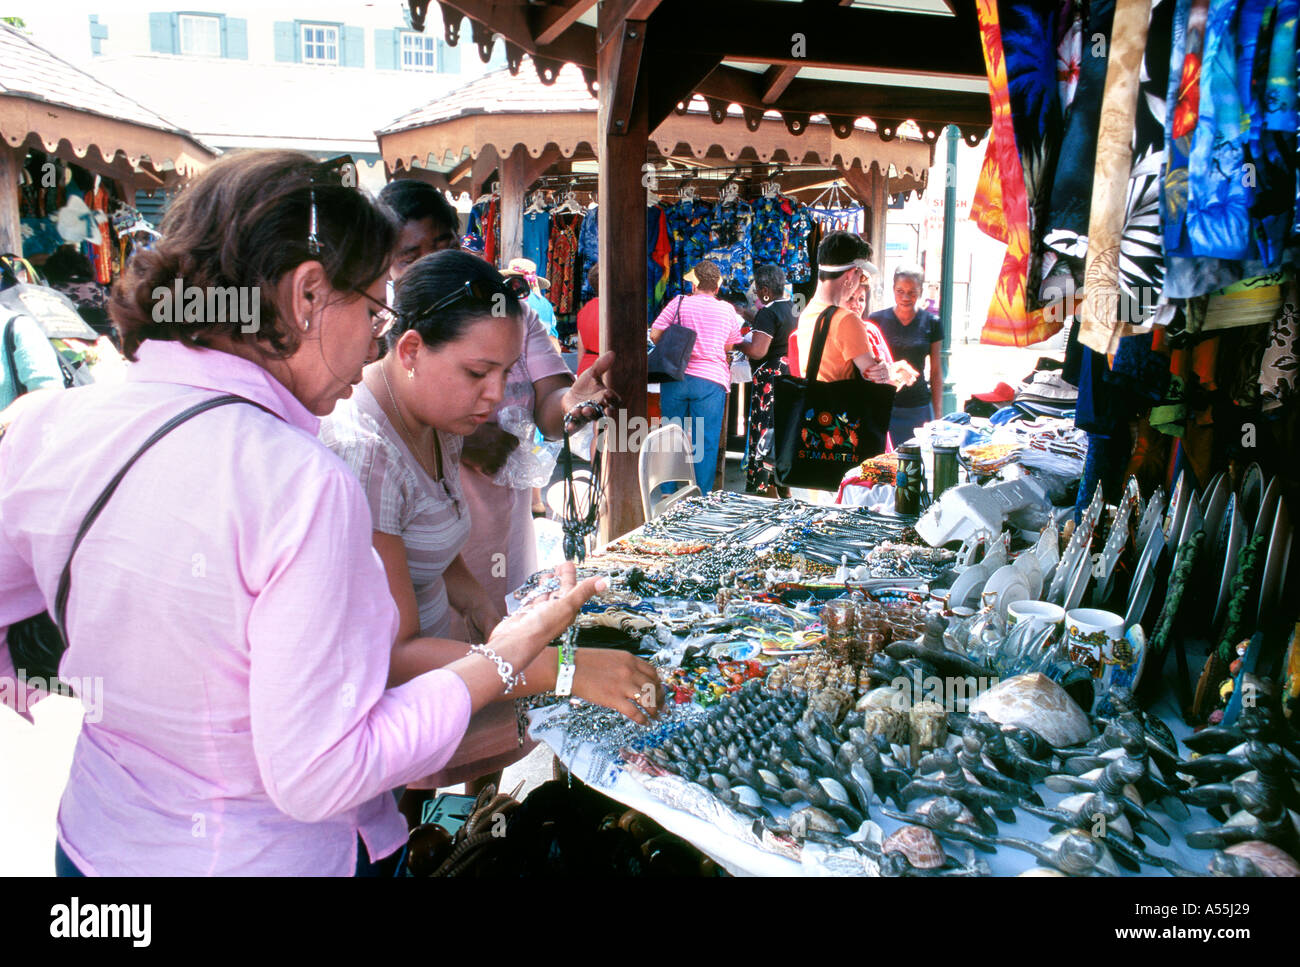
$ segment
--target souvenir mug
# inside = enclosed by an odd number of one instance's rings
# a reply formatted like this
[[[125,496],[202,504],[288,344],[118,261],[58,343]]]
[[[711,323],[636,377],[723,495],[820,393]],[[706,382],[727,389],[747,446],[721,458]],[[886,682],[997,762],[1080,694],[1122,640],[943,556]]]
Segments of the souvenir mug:
[[[1027,620],[1037,624],[1049,624],[1059,628],[1065,620],[1066,614],[1064,609],[1058,605],[1047,602],[1026,600],[1014,602],[1007,608],[1007,619],[1008,627],[1012,628],[1021,621]]]
[[[1111,654],[1116,644],[1123,640],[1124,622],[1122,616],[1103,610],[1087,608],[1078,608],[1067,612],[1065,616],[1066,644],[1069,659],[1076,664],[1088,668],[1094,677],[1100,677],[1103,670],[1103,659]]]

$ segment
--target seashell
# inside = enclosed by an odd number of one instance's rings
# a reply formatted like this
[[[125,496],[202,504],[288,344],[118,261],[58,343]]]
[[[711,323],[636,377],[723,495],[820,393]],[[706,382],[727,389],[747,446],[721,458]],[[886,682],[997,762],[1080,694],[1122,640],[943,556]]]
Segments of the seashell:
[[[975,816],[965,805],[954,799],[945,798],[940,806],[936,809],[936,816],[946,816],[957,822],[974,827],[976,823]],[[928,817],[935,806],[941,802],[939,798],[927,800],[916,809],[916,814]]]
[[[1029,729],[1041,736],[1052,746],[1060,748],[1082,743],[1091,736],[1091,728],[1086,714],[1063,688],[1041,673],[1032,673],[1007,679],[977,697],[972,712],[983,712],[997,723]]]
[[[866,711],[864,715],[863,730],[868,736],[883,735],[891,744],[900,744],[906,742],[908,734],[908,720],[906,714],[896,709],[888,708],[879,708]]]
[[[789,828],[792,834],[798,839],[803,839],[811,832],[840,833],[840,828],[835,818],[825,811],[816,807],[810,806],[795,811],[790,815]]]
[[[947,861],[947,857],[937,838],[931,830],[916,825],[907,825],[889,835],[883,842],[881,848],[884,853],[895,852],[903,854],[912,867],[920,869],[934,869],[944,866]]]
[[[1224,850],[1227,854],[1249,860],[1262,875],[1268,877],[1293,877],[1300,876],[1300,864],[1289,854],[1277,846],[1258,840],[1253,840],[1235,844]]]
[[[856,708],[862,711],[878,708],[889,708],[905,711],[911,704],[910,698],[907,693],[898,688],[890,686],[882,686],[869,691],[858,700]]]

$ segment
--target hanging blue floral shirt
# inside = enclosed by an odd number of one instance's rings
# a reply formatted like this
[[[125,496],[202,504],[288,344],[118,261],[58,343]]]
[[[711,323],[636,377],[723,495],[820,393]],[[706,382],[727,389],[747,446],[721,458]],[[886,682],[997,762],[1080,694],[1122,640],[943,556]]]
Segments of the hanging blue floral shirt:
[[[578,263],[575,267],[575,276],[581,280],[581,289],[580,304],[584,304],[596,295],[587,277],[590,266],[596,264],[599,258],[599,241],[598,208],[592,208],[587,211],[580,229],[578,244]]]
[[[1243,259],[1249,252],[1249,190],[1243,169],[1245,147],[1241,131],[1242,106],[1238,92],[1234,26],[1237,0],[1211,0],[1207,23],[1200,90],[1199,113],[1190,155],[1186,225],[1193,256]],[[1243,12],[1262,7],[1262,0],[1242,0]]]
[[[683,279],[685,272],[702,259],[710,247],[710,234],[713,215],[713,204],[698,200],[689,200],[667,207],[668,230],[672,246],[671,267],[665,299],[670,299],[687,291]]]

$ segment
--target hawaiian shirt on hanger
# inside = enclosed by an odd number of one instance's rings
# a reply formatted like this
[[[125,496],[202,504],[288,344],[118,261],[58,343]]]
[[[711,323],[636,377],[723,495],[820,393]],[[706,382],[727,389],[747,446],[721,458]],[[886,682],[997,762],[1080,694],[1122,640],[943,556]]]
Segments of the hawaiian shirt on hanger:
[[[1257,124],[1252,124],[1250,136],[1250,155],[1258,166],[1257,191],[1250,210],[1256,255],[1268,267],[1280,265],[1286,258],[1284,250],[1288,229],[1300,198],[1300,187],[1297,183],[1297,85],[1300,81],[1297,75],[1297,42],[1297,15],[1300,10],[1300,0],[1277,0],[1266,69],[1254,71],[1256,78],[1261,81],[1262,90],[1255,92],[1254,105],[1261,107]],[[1262,53],[1257,50],[1256,67],[1261,63]]]
[[[671,242],[668,231],[666,214],[662,205],[647,206],[647,313],[652,319],[656,314],[656,309],[665,301],[671,262]]]
[[[1233,27],[1237,5],[1236,0],[1211,0],[1206,32],[1198,118],[1190,155],[1186,227],[1193,256],[1238,260],[1247,256],[1249,243],[1249,190],[1242,175],[1245,158],[1241,127],[1241,103],[1238,95],[1236,56]],[[1262,0],[1242,0],[1242,14],[1257,13]]]
[[[718,263],[722,271],[724,289],[745,292],[752,282],[753,260],[751,237],[753,218],[753,206],[742,200],[727,204],[719,204],[715,209],[710,228],[711,249],[704,256]]]
[[[793,212],[794,204],[792,200],[780,195],[762,197],[755,202],[751,239],[753,258],[756,263],[767,263],[783,265],[787,248],[790,243],[789,230],[789,217]]]
[[[783,264],[789,282],[796,284],[807,282],[812,276],[811,260],[809,254],[809,238],[815,227],[811,211],[806,205],[796,203],[788,222],[788,243],[786,258]]]
[[[580,304],[584,304],[595,295],[586,276],[590,266],[597,263],[599,258],[599,207],[588,209],[584,218],[578,240],[578,263],[574,268],[580,293]]]
[[[1131,155],[1132,159],[1123,229],[1120,242],[1119,285],[1121,292],[1128,297],[1132,311],[1120,317],[1135,324],[1146,323],[1163,288],[1165,266],[1160,216],[1161,170],[1166,148],[1164,125],[1169,81],[1170,52],[1173,40],[1176,0],[1154,0],[1144,55]]]
[[[665,298],[670,299],[685,291],[683,275],[703,258],[710,245],[710,228],[713,216],[713,204],[699,200],[687,200],[668,207],[666,211],[668,232],[670,237],[671,249],[670,269]]]

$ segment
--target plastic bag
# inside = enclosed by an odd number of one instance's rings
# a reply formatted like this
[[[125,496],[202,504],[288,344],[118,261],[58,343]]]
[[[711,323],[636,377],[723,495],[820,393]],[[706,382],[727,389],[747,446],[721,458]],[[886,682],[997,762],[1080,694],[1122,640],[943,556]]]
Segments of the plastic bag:
[[[549,484],[562,445],[558,442],[550,442],[541,437],[532,421],[531,412],[519,406],[502,407],[498,414],[498,423],[502,429],[518,438],[521,443],[510,454],[505,464],[492,480],[495,484],[516,489],[529,489]]]

